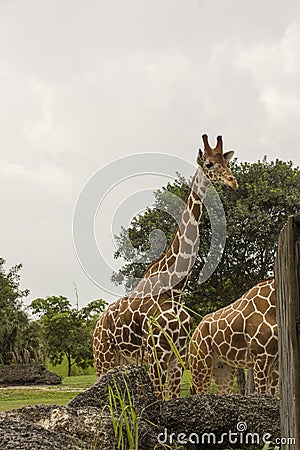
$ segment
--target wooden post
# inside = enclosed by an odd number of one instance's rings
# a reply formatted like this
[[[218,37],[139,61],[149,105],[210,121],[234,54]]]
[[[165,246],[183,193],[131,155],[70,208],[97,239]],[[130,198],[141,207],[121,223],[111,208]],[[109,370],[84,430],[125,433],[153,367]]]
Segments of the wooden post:
[[[245,396],[246,388],[246,381],[245,370],[240,368],[238,368],[236,372],[236,376],[238,389],[238,393],[241,395]]]
[[[255,391],[254,379],[254,375],[253,368],[248,368],[247,378],[246,387],[246,395],[249,396],[249,395],[254,393]]]
[[[280,234],[275,266],[276,293],[277,303],[277,315],[279,339],[280,390],[281,402],[281,438],[296,438],[296,444],[283,443],[280,448],[283,449],[293,449],[300,450],[300,353],[299,326],[300,308],[299,293],[300,271],[300,214],[289,217],[286,225],[283,229]]]

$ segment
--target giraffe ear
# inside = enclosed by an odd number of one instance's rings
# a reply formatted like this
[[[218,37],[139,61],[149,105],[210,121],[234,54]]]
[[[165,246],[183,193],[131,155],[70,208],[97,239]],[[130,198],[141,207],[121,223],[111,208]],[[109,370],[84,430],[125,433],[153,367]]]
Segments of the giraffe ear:
[[[198,165],[202,167],[204,163],[203,154],[202,150],[199,148],[198,156],[197,157],[197,161]]]
[[[234,154],[234,151],[229,151],[223,154],[224,158],[227,163],[231,160]]]

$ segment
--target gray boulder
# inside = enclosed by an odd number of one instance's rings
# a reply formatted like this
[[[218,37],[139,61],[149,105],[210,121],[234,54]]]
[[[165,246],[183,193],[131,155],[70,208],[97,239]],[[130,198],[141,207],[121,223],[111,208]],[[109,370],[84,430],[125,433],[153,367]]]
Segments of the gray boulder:
[[[55,385],[61,383],[61,377],[50,371],[40,364],[35,363],[33,364],[18,364],[0,365],[0,386],[15,385],[31,385],[38,384]]]

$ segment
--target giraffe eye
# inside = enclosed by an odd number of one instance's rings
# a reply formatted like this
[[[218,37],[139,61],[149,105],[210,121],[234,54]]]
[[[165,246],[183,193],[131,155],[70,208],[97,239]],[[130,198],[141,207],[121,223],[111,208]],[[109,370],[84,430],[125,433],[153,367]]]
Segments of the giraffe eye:
[[[208,169],[212,168],[214,164],[212,162],[208,162],[205,164]]]

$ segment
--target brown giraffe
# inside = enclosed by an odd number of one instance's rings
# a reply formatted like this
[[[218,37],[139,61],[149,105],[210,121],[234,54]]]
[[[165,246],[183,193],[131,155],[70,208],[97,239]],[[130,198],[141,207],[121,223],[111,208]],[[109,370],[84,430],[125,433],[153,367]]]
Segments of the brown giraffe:
[[[214,380],[220,394],[231,394],[236,370],[238,368],[253,368],[254,373],[255,393],[276,395],[278,380],[278,332],[276,318],[276,301],[274,279],[269,279],[259,283],[252,288],[239,299],[227,306],[205,316],[199,324],[192,336],[189,348],[189,361],[193,384],[197,394],[207,393],[210,387],[211,376]]]
[[[100,318],[94,330],[93,343],[94,361],[98,377],[113,367],[131,362],[140,364],[147,363],[156,394],[163,399],[165,394],[165,384],[168,377],[168,389],[170,399],[180,396],[180,384],[183,368],[178,359],[178,354],[184,362],[186,355],[188,334],[191,329],[191,318],[185,310],[183,293],[198,250],[198,238],[199,228],[202,212],[202,204],[211,181],[237,189],[237,182],[228,167],[228,163],[234,152],[230,151],[223,154],[222,137],[218,135],[216,147],[212,149],[209,144],[207,136],[203,134],[204,153],[199,149],[197,161],[198,167],[193,179],[191,188],[182,213],[178,228],[173,239],[164,253],[147,268],[142,279],[130,294],[112,303]]]

